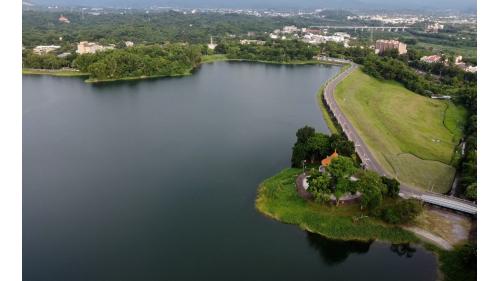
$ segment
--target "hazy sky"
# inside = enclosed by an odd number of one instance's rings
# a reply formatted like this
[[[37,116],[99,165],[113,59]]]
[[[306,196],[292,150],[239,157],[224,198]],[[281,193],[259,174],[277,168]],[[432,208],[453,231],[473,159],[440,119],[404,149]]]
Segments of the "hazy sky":
[[[230,7],[235,8],[239,7],[244,8],[274,8],[278,7],[293,8],[317,8],[321,7],[328,8],[365,8],[370,9],[377,8],[403,8],[414,9],[427,8],[456,9],[460,10],[467,9],[475,9],[476,4],[476,0],[346,0],[249,0],[30,0],[26,0],[34,3],[47,4],[81,5],[98,6],[123,6],[145,7],[153,5],[168,6],[193,7]]]

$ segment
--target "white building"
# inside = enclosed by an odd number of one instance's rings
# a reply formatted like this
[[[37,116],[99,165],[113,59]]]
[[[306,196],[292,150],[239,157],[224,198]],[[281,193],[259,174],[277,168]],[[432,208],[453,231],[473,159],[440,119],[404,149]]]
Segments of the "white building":
[[[271,39],[277,39],[280,37],[276,34],[272,33],[269,35]]]
[[[438,31],[444,29],[444,25],[437,22],[436,23],[427,25],[426,28],[426,32],[431,33],[438,33]]]
[[[56,56],[59,58],[64,58],[69,56],[72,54],[69,52],[66,52],[62,53]]]
[[[466,67],[465,70],[467,72],[476,73],[477,71],[477,66],[472,66],[470,65]]]
[[[103,51],[107,50],[114,49],[114,46],[103,46],[98,44],[94,42],[83,41],[78,43],[76,52],[79,54],[95,53],[99,51]]]
[[[308,33],[309,34],[304,35],[303,40],[305,42],[311,44],[318,44],[328,42],[338,42],[336,43],[344,42],[344,38],[339,36],[334,35],[330,36],[320,35]]]
[[[283,29],[283,33],[291,33],[298,32],[299,30],[296,26],[292,25],[293,26],[284,26]]]
[[[207,45],[208,49],[213,50],[216,48],[217,44],[216,45],[213,41],[213,37],[211,35],[210,39],[210,43]]]
[[[345,40],[349,39],[351,38],[350,34],[343,32],[337,32],[333,34],[336,36],[344,38],[342,39]]]
[[[125,46],[128,47],[133,47],[134,46],[134,42],[130,41],[125,41]]]
[[[243,45],[251,45],[249,44],[264,45],[266,42],[267,41],[255,40],[242,39],[244,40],[240,40],[240,44]]]
[[[38,54],[36,55],[41,55],[46,54],[55,50],[59,49],[60,47],[61,46],[53,45],[39,45],[41,46],[37,46],[33,49],[33,53]]]

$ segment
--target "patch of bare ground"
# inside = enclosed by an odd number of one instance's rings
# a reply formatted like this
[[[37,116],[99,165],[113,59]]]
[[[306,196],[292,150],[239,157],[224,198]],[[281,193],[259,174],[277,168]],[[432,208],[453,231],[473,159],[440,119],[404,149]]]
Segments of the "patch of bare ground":
[[[470,217],[453,212],[441,209],[426,207],[421,215],[416,219],[415,224],[406,228],[421,237],[434,243],[445,249],[449,249],[453,246],[461,244],[467,241],[473,225],[472,219]]]

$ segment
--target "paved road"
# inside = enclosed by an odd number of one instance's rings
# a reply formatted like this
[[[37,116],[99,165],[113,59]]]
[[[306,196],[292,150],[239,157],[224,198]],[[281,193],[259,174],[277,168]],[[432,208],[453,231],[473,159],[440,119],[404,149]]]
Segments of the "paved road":
[[[328,106],[342,128],[343,132],[347,135],[348,139],[354,142],[356,152],[362,161],[366,169],[377,172],[379,175],[390,176],[390,175],[377,161],[355,129],[343,113],[337,103],[333,95],[335,89],[339,82],[341,81],[358,68],[357,64],[350,62],[350,67],[339,75],[330,80],[325,87],[323,95]],[[420,199],[427,203],[472,214],[477,214],[477,210],[476,205],[472,202],[454,197],[423,191],[402,183],[400,187],[401,196],[407,198],[411,197]]]

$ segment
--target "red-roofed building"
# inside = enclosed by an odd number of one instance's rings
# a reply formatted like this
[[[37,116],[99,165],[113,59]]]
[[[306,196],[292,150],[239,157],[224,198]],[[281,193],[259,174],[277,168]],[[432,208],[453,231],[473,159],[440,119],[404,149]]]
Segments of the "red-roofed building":
[[[425,56],[420,59],[422,61],[428,63],[433,63],[440,62],[442,59],[442,57],[438,55],[433,55],[429,56]]]
[[[338,158],[338,154],[335,149],[335,151],[331,154],[332,155],[326,157],[326,158],[321,161],[321,165],[325,167],[329,165],[330,164],[332,160],[334,160]]]
[[[60,21],[58,22],[66,23],[70,23],[69,19],[66,17],[62,15],[61,15],[58,20]]]

